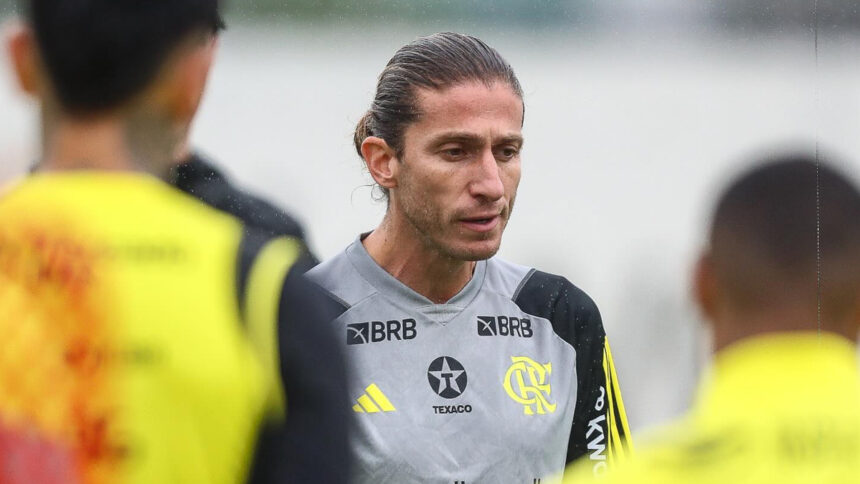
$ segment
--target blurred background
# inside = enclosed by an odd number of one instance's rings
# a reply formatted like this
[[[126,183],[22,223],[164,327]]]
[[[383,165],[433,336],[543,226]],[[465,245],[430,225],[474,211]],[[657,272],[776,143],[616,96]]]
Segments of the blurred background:
[[[709,347],[708,335],[688,297],[689,273],[702,241],[711,205],[722,186],[755,156],[796,148],[813,150],[817,144],[856,179],[860,166],[860,14],[856,0],[551,0],[241,0],[228,5],[228,27],[193,138],[196,146],[211,156],[241,183],[284,205],[306,224],[314,250],[327,259],[380,221],[385,205],[372,199],[370,180],[352,146],[352,129],[371,101],[377,76],[397,48],[419,36],[446,29],[476,35],[498,49],[514,67],[524,88],[527,109],[522,181],[515,211],[499,253],[504,258],[566,276],[598,301],[611,340],[631,425],[635,433],[677,415],[688,407]],[[22,174],[39,155],[36,107],[16,91],[4,58],[0,68],[0,184]],[[14,0],[0,0],[0,20],[15,16]]]

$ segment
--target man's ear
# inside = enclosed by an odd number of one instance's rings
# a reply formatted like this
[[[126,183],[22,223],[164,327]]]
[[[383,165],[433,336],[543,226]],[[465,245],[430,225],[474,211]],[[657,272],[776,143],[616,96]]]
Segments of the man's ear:
[[[196,114],[202,99],[217,49],[217,37],[213,36],[203,43],[193,45],[179,55],[168,67],[171,72],[166,73],[168,83],[166,87],[169,91],[165,93],[169,111],[177,120],[190,121]]]
[[[31,29],[19,21],[14,21],[5,26],[6,47],[12,66],[17,83],[20,89],[32,96],[39,96],[39,81],[40,77],[37,47],[35,37]]]
[[[692,289],[693,289],[693,298],[707,320],[713,321],[716,316],[717,309],[718,289],[711,255],[708,251],[701,255],[696,264],[694,269]]]
[[[382,188],[391,189],[397,186],[398,161],[394,151],[382,138],[371,136],[364,140],[361,146],[361,152],[367,166],[368,170],[373,178]]]

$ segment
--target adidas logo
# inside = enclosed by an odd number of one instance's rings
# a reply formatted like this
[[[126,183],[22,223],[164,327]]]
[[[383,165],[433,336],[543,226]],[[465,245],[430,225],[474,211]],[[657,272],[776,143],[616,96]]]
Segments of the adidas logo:
[[[365,413],[392,412],[396,410],[392,404],[379,388],[376,384],[370,384],[365,390],[365,394],[361,395],[357,400],[357,404],[353,405],[354,412]]]

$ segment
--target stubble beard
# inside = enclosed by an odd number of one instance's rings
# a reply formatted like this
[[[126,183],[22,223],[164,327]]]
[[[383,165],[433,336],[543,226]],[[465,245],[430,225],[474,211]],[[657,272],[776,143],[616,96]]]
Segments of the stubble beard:
[[[442,212],[435,207],[429,206],[411,198],[402,198],[400,204],[405,219],[427,248],[451,260],[469,262],[485,260],[494,256],[500,248],[501,240],[513,207],[513,199],[502,213],[499,228],[499,236],[495,236],[495,231],[483,234],[479,240],[490,240],[497,237],[496,243],[489,247],[477,248],[459,246],[451,239],[459,239],[466,229],[457,227],[457,216],[447,220]]]

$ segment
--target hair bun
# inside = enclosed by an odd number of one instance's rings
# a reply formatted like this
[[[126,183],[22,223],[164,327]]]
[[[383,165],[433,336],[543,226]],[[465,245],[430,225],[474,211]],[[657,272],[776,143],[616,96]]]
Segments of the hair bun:
[[[356,150],[359,156],[362,157],[361,148],[364,140],[369,137],[374,135],[371,125],[372,121],[372,111],[368,110],[358,122],[354,134],[354,142]]]

